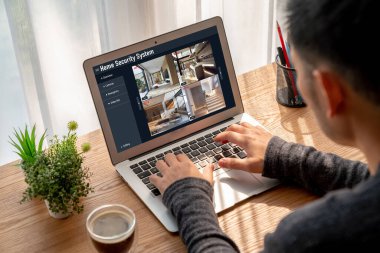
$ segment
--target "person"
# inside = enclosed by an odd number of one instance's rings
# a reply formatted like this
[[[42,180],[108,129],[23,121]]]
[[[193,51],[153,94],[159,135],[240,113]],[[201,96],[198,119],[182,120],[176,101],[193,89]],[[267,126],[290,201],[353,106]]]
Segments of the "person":
[[[260,173],[264,176],[297,183],[322,197],[296,210],[281,220],[274,232],[265,235],[263,252],[350,252],[357,251],[361,252],[378,251],[380,236],[380,142],[380,80],[377,67],[380,56],[375,35],[378,19],[379,2],[374,0],[347,0],[343,1],[327,0],[289,0],[286,5],[288,38],[292,46],[292,57],[298,76],[298,87],[307,104],[314,113],[321,128],[328,137],[339,144],[356,147],[364,153],[367,163],[344,159],[333,154],[320,152],[314,148],[284,141],[281,137],[273,136],[258,127],[254,127],[245,123],[232,125],[214,138],[219,142],[228,141],[243,147],[247,153],[247,159],[224,158],[219,161],[220,166]],[[190,252],[239,252],[238,246],[220,229],[212,204],[212,164],[201,174],[185,155],[168,154],[163,161],[157,161],[157,167],[162,173],[163,177],[151,176],[151,182],[156,185],[163,195],[163,201],[175,216],[178,222],[180,235]]]

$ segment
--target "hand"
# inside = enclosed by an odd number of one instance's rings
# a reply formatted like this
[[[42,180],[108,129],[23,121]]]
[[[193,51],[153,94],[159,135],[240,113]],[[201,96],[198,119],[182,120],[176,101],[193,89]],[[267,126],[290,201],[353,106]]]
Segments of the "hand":
[[[223,143],[227,142],[231,142],[241,147],[245,150],[247,154],[247,158],[243,159],[235,158],[223,158],[219,160],[219,166],[225,168],[238,169],[254,173],[261,173],[264,165],[264,158],[267,147],[269,142],[273,135],[262,128],[257,126],[253,126],[248,123],[241,123],[240,125],[236,124],[231,125],[223,132],[217,135],[214,139],[214,141]]]
[[[164,158],[164,160],[159,160],[156,164],[157,169],[162,173],[162,177],[160,177],[155,174],[150,176],[150,180],[159,190],[163,194],[168,187],[174,182],[184,178],[191,177],[195,177],[207,180],[212,184],[213,182],[213,165],[211,164],[207,165],[204,169],[203,174],[199,171],[189,158],[185,154],[181,154],[175,155],[169,152]]]

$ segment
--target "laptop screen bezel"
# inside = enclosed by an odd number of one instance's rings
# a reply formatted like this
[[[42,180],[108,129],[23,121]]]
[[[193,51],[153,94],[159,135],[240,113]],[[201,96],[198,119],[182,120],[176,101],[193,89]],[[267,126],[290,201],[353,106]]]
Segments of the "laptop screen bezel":
[[[83,66],[90,90],[106,143],[108,149],[112,164],[115,165],[126,160],[164,145],[225,120],[243,112],[244,110],[229,48],[222,20],[219,16],[181,28],[137,43],[126,47],[122,48],[85,60]],[[93,67],[104,63],[144,49],[162,44],[211,27],[216,27],[221,45],[235,104],[235,106],[216,114],[190,124],[148,141],[135,146],[123,151],[118,152],[116,146],[108,119],[103,103],[94,72]]]

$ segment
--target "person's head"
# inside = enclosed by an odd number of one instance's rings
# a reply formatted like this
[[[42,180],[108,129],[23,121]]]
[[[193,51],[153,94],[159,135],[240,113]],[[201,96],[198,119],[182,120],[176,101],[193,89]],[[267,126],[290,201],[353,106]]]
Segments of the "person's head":
[[[375,0],[288,0],[286,8],[288,37],[291,44],[294,63],[298,74],[298,83],[302,96],[315,113],[319,123],[326,134],[332,139],[343,144],[354,145],[354,134],[351,128],[353,119],[352,114],[355,109],[354,103],[361,103],[358,107],[380,112],[380,80],[379,75],[380,51],[377,44],[376,34],[379,29],[378,24],[380,24],[378,11],[380,6],[380,2]]]

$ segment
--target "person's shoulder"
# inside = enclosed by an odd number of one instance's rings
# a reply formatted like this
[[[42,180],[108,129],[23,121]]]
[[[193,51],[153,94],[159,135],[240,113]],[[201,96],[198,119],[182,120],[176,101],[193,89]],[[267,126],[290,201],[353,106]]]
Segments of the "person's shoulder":
[[[324,213],[326,222],[332,226],[332,231],[342,230],[340,231],[343,232],[348,231],[346,229],[359,232],[371,227],[380,225],[380,216],[378,215],[380,211],[380,174],[369,177],[367,180],[360,183],[351,189],[348,188],[332,191],[308,207],[305,207],[306,211],[309,208],[315,212],[320,212]]]
[[[266,245],[274,243],[283,249],[292,249],[292,252],[304,252],[304,250],[312,252],[317,248],[319,253],[321,249],[337,249],[351,252],[350,248],[361,247],[366,248],[366,244],[373,244],[380,240],[380,216],[378,215],[380,211],[380,177],[370,177],[370,178],[352,189],[343,189],[330,192],[323,197],[294,211],[282,220],[274,233],[270,234],[266,237]]]
[[[306,210],[307,208],[319,210],[321,208],[331,210],[336,210],[340,215],[340,217],[358,215],[360,216],[366,213],[374,212],[378,213],[380,209],[380,173],[376,174],[378,175],[371,176],[364,181],[358,184],[352,188],[345,188],[337,190],[332,191],[328,193],[323,197],[316,201],[311,203],[310,206],[305,206]],[[379,220],[380,222],[380,216],[378,216]]]

